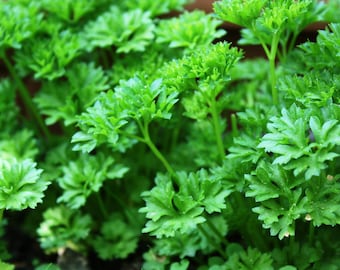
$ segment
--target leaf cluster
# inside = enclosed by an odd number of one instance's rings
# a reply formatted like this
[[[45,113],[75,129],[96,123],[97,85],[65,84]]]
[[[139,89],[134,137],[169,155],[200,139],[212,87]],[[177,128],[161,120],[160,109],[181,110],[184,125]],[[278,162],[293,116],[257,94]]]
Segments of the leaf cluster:
[[[5,71],[0,80],[0,220],[13,226],[25,227],[47,253],[55,253],[66,248],[88,255],[94,253],[102,260],[126,260],[133,254],[143,257],[143,269],[199,270],[252,269],[336,269],[339,264],[340,244],[335,238],[339,234],[340,214],[339,154],[340,147],[339,106],[339,62],[340,25],[337,21],[336,0],[327,3],[311,0],[243,0],[215,0],[213,15],[200,11],[169,13],[183,10],[187,0],[143,1],[130,0],[113,2],[108,0],[42,1],[14,0],[0,2],[0,69]],[[307,25],[321,20],[330,22],[326,28],[318,32],[315,40],[295,44],[299,34]],[[229,44],[223,22],[231,22],[242,27],[239,42]],[[243,58],[248,53],[236,45],[262,45],[265,57],[253,59]],[[0,261],[0,268],[11,269],[13,265]],[[36,269],[47,269],[55,265],[43,264]],[[13,216],[24,222],[13,225]]]

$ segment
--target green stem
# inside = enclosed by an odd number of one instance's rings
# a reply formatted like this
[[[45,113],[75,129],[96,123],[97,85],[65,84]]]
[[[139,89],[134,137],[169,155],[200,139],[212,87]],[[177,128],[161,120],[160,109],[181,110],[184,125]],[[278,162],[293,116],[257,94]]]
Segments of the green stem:
[[[272,94],[273,102],[274,105],[278,105],[278,94],[276,86],[276,80],[277,82],[276,73],[276,58],[279,42],[279,34],[275,34],[272,41],[271,48],[269,57],[270,71],[270,78]]]
[[[294,46],[295,46],[298,35],[298,33],[294,32],[291,40],[288,47],[287,53],[288,53],[293,50]]]
[[[270,51],[266,43],[259,37],[259,39],[261,43],[262,48],[263,48],[266,55],[269,60],[270,52]]]
[[[0,224],[2,222],[4,211],[4,209],[0,209]]]
[[[174,170],[166,159],[163,155],[158,149],[153,142],[150,136],[149,131],[149,127],[147,123],[143,126],[140,123],[139,125],[141,129],[141,131],[144,137],[144,141],[148,146],[153,153],[161,162],[169,173],[173,176],[175,176],[176,175]]]
[[[279,104],[278,103],[278,95],[276,85],[276,57],[278,49],[280,34],[280,32],[277,32],[273,37],[271,45],[269,51],[268,47],[262,39],[260,39],[261,44],[264,50],[269,61],[270,69],[270,79],[272,93],[273,103],[275,105]]]
[[[232,114],[231,117],[232,132],[233,138],[238,137],[239,134],[237,126],[237,121],[236,114]]]
[[[105,218],[108,218],[109,215],[106,209],[103,201],[99,193],[100,192],[96,192],[96,198],[99,205],[99,208]]]
[[[27,112],[31,117],[36,119],[37,123],[43,134],[47,139],[48,140],[51,138],[50,133],[45,124],[41,116],[36,109],[35,105],[33,103],[30,95],[28,90],[24,84],[21,79],[17,74],[13,66],[7,57],[5,52],[0,52],[0,56],[3,60],[8,70],[15,82],[17,86],[20,95],[27,109]]]
[[[129,133],[123,131],[119,131],[119,135],[120,134],[129,138],[133,139],[142,143],[145,143],[145,139],[139,136],[133,134],[129,134]]]
[[[213,123],[216,141],[217,142],[218,152],[222,163],[225,158],[225,151],[223,142],[222,138],[222,134],[221,127],[219,120],[219,114],[217,110],[216,101],[214,98],[210,104],[211,108],[211,112],[213,120]]]
[[[246,95],[247,101],[247,106],[250,108],[254,107],[254,90],[250,91],[247,91]]]
[[[216,251],[220,254],[222,258],[227,259],[227,257],[225,253],[222,249],[220,245],[216,243],[216,241],[210,237],[209,233],[207,232],[201,224],[198,224],[198,228],[201,232],[207,239],[210,244],[215,247]]]

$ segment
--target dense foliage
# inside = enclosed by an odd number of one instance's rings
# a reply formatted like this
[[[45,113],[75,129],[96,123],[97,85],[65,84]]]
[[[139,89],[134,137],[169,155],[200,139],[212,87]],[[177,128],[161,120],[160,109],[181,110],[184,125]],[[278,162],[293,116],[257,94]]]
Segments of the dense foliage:
[[[0,94],[0,197],[1,236],[11,226],[23,226],[22,231],[38,239],[42,249],[49,254],[69,248],[87,257],[91,252],[104,261],[124,260],[133,254],[142,254],[144,270],[161,270],[296,269],[335,270],[340,268],[340,207],[339,151],[340,147],[340,5],[339,1],[283,0],[221,0],[214,2],[214,14],[182,10],[188,0],[151,1],[67,0],[2,0],[0,4],[0,60],[1,65]],[[329,22],[325,29],[319,31],[316,40],[297,45],[296,40],[304,28],[317,21]],[[239,44],[228,43],[228,33],[221,27],[224,20],[242,26]],[[240,45],[258,45],[263,48],[265,58],[246,59]],[[11,270],[14,265],[3,238],[0,247],[0,269]],[[32,258],[37,269],[58,269],[58,265],[37,263],[37,258]],[[15,211],[20,213],[21,224],[10,223]],[[169,11],[181,11],[178,16],[168,16]]]

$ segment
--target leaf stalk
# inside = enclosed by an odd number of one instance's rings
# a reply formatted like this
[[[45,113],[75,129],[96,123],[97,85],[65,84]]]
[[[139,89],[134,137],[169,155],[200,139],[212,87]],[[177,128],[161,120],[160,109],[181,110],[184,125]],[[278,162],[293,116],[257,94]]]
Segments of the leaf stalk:
[[[41,130],[43,135],[48,139],[46,140],[50,140],[51,136],[50,133],[43,120],[32,101],[31,97],[28,90],[25,85],[17,74],[13,66],[10,61],[7,57],[5,52],[1,51],[0,56],[3,60],[9,72],[16,84],[20,95],[24,103],[27,110],[28,115],[36,120],[40,129]]]

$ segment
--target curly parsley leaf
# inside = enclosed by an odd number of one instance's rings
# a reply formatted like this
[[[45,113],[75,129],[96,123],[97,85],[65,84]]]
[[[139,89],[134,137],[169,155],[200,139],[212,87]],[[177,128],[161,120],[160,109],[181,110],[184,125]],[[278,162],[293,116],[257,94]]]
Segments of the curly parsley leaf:
[[[109,219],[102,224],[100,230],[100,234],[93,241],[93,245],[100,258],[105,260],[115,258],[119,258],[123,259],[136,250],[138,242],[139,234],[139,230],[135,228],[130,226],[124,222],[123,217],[118,214],[114,214],[109,217]]]
[[[294,174],[297,175],[304,172],[307,180],[314,176],[318,176],[322,170],[328,167],[327,162],[333,160],[339,155],[335,152],[335,147],[339,145],[339,140],[340,128],[336,119],[327,120],[322,120],[317,116],[310,116],[313,112],[309,110],[303,110],[294,104],[288,110],[283,108],[281,117],[273,117],[267,127],[269,132],[262,137],[261,142],[257,147],[264,148],[266,152],[271,152],[278,155],[274,160],[273,164],[282,164],[287,170],[294,169]],[[309,129],[311,133],[311,136],[306,135]]]
[[[217,20],[211,15],[207,15],[201,11],[195,11],[193,12],[186,12],[182,14],[177,18],[172,18],[168,20],[161,20],[156,30],[156,42],[169,44],[169,48],[178,48],[180,47],[192,49],[201,46],[207,45],[212,43],[215,39],[219,38],[225,34],[225,31],[221,29],[217,30],[215,29],[222,23]]]
[[[339,175],[335,176],[330,174],[324,177],[324,175],[311,180],[314,182],[306,189],[306,196],[310,203],[306,207],[308,213],[305,217],[305,220],[313,223],[314,226],[321,226],[322,224],[334,226],[340,223],[340,211],[339,207],[340,203],[340,199],[338,195],[340,191]]]
[[[82,19],[86,15],[91,12],[96,8],[96,1],[94,0],[87,1],[85,6],[83,0],[65,0],[67,1],[61,0],[54,1],[48,0],[43,0],[41,4],[42,5],[42,9],[47,11],[57,17],[69,23],[75,23]]]
[[[140,9],[144,11],[148,11],[154,16],[170,12],[175,10],[182,11],[185,4],[192,2],[192,0],[167,0],[163,1],[143,0],[128,0],[123,3],[124,7],[131,9]]]
[[[108,11],[102,14],[95,20],[90,22],[85,26],[83,36],[87,51],[92,51],[95,47],[105,48],[114,45],[117,49],[117,53],[128,53],[132,51],[144,51],[146,46],[150,44],[154,37],[154,33],[155,26],[150,16],[150,12],[143,12],[142,10],[138,9],[126,11],[121,10],[116,6],[112,6]]]
[[[17,132],[13,134],[5,136],[0,142],[0,159],[9,159],[14,157],[19,160],[30,159],[34,159],[38,152],[37,144],[35,140],[34,135],[32,131],[27,129],[22,130]]]
[[[87,64],[87,63],[78,62],[66,70],[65,77],[61,82],[56,80],[44,82],[40,91],[34,99],[38,106],[42,114],[47,115],[45,122],[49,125],[54,124],[59,120],[63,120],[66,126],[76,123],[78,114],[80,114],[85,111],[85,109],[93,105],[95,99],[99,93],[109,88],[108,79],[101,67],[95,67],[93,62]]]
[[[72,249],[77,249],[81,248],[82,243],[81,242],[87,238],[90,232],[90,228],[92,224],[92,219],[88,214],[84,214],[79,211],[74,211],[64,206],[57,206],[59,207],[50,208],[44,212],[43,217],[44,219],[37,230],[38,235],[41,246],[45,249],[50,252],[56,251],[57,249],[62,248],[68,247]]]
[[[245,250],[231,254],[230,258],[227,263],[224,264],[223,269],[230,270],[234,269],[247,270],[272,270],[274,269],[272,265],[273,261],[270,254],[266,253],[262,253],[258,250],[254,248],[249,247],[247,250]]]
[[[174,237],[169,237],[157,239],[155,241],[155,246],[153,250],[160,256],[178,256],[182,259],[186,257],[195,257],[199,251],[203,251],[204,254],[208,254],[215,251],[215,246],[211,244],[211,239],[213,239],[215,243],[219,243],[223,240],[205,223],[200,225],[207,234],[203,234],[201,230],[194,230],[187,234],[183,234],[176,232]],[[228,229],[225,218],[222,215],[210,217],[210,220],[223,236],[227,235]]]
[[[333,99],[336,100],[338,93],[339,78],[336,74],[332,74],[327,70],[323,70],[321,71],[312,71],[307,73],[302,76],[299,76],[295,74],[286,76],[280,79],[279,84],[280,90],[284,92],[285,98],[288,101],[299,104],[301,106],[311,107],[312,106],[316,106],[320,107],[325,106]]]
[[[172,179],[167,175],[158,175],[155,180],[156,186],[149,191],[145,191],[142,195],[147,205],[139,210],[149,219],[143,231],[159,237],[173,237],[177,231],[183,234],[186,234],[197,228],[197,225],[205,222],[204,212],[211,214],[215,212],[221,212],[222,209],[226,208],[225,199],[232,191],[226,190],[221,183],[214,178],[209,176],[208,172],[202,169],[196,173],[192,173],[180,172],[176,174],[176,178]],[[178,186],[179,191],[176,191],[174,185]]]
[[[132,146],[138,140],[144,141],[138,135],[137,125],[142,133],[146,127],[152,120],[159,119],[171,119],[171,110],[173,106],[177,101],[177,92],[169,92],[163,84],[161,78],[150,82],[145,78],[137,76],[126,81],[121,81],[120,85],[116,87],[114,92],[110,91],[100,96],[98,101],[84,113],[79,117],[79,124],[81,131],[75,134],[72,139],[72,142],[77,143],[73,149],[78,150],[91,151],[96,145],[100,144],[104,141],[114,148],[123,151]]]
[[[29,159],[25,159],[21,161],[14,158],[0,161],[0,209],[22,210],[26,208],[35,208],[39,202],[41,204],[44,193],[50,183],[41,178],[42,170],[36,168],[36,163]]]
[[[270,45],[274,35],[281,35],[281,43],[284,47],[292,33],[294,37],[305,27],[313,22],[317,21],[321,18],[324,11],[324,6],[316,1],[309,0],[299,1],[290,0],[270,1],[265,0],[243,1],[224,0],[214,3],[214,9],[219,17],[227,21],[246,27],[242,32],[243,39],[241,39],[241,43],[250,44],[260,44],[262,43]]]
[[[17,51],[15,55],[16,67],[23,75],[25,75],[33,71],[35,79],[41,78],[49,80],[53,80],[62,76],[65,74],[67,65],[71,63],[75,58],[81,54],[82,46],[79,33],[74,33],[68,29],[61,31],[55,31],[48,36],[40,36],[33,39],[29,39],[22,49]]]
[[[340,55],[338,52],[340,36],[340,23],[331,23],[326,30],[319,31],[316,42],[306,42],[298,47],[302,50],[301,59],[305,67],[309,69],[313,69],[322,70],[326,68],[331,68],[334,72],[339,70],[340,67],[339,62]]]
[[[42,19],[42,14],[39,14],[38,10],[38,6],[35,2],[31,2],[27,5],[23,5],[7,2],[1,2],[0,5],[0,54],[4,52],[6,48],[10,48],[21,49],[23,41],[28,39],[34,35],[39,29],[39,26]]]
[[[256,202],[260,202],[260,204],[253,209],[254,212],[259,214],[259,219],[263,221],[263,227],[270,229],[271,235],[278,235],[279,239],[293,235],[295,235],[295,220],[299,219],[301,216],[307,214],[306,206],[308,201],[306,197],[303,196],[303,191],[301,186],[306,180],[302,177],[296,177],[284,170],[281,166],[272,164],[268,162],[261,162],[256,169],[251,175],[246,175],[245,177],[249,184],[249,189],[246,193],[246,197],[254,197]]]
[[[58,202],[64,202],[69,208],[74,209],[79,208],[85,204],[88,197],[93,193],[98,192],[103,185],[104,181],[109,179],[122,178],[129,168],[119,164],[114,164],[114,160],[109,157],[104,157],[104,155],[99,153],[95,156],[91,156],[87,154],[81,154],[78,160],[72,161],[67,165],[63,167],[63,173],[61,177],[56,180],[63,190],[63,194],[58,198]]]

